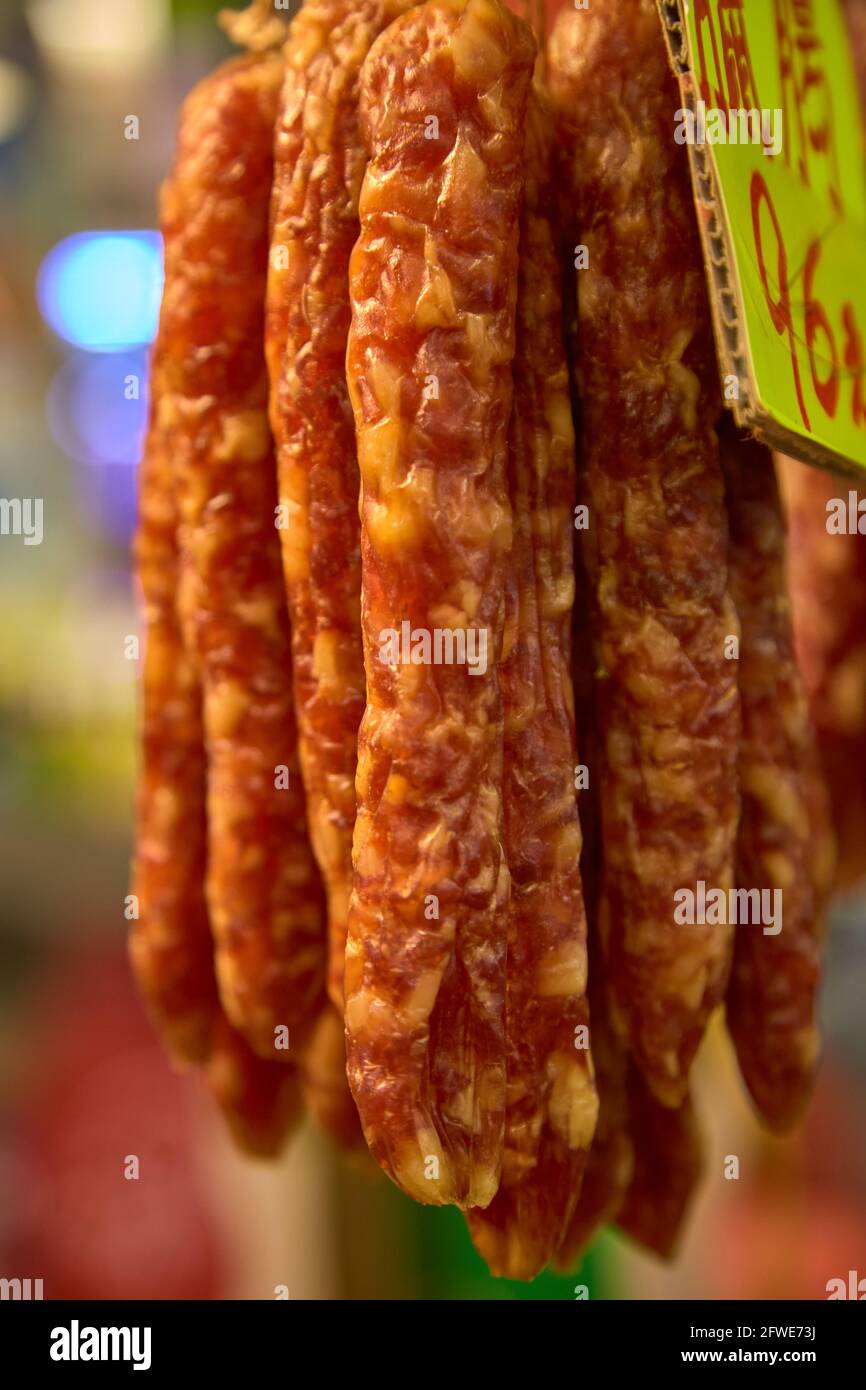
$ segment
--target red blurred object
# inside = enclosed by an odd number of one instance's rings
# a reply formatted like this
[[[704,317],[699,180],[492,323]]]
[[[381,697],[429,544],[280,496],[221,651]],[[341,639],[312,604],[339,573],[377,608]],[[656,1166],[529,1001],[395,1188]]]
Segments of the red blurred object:
[[[194,1082],[171,1071],[152,1034],[132,987],[125,955],[113,951],[65,959],[31,1003],[24,1074],[26,1090],[11,1119],[12,1168],[6,1187],[14,1223],[3,1249],[3,1275],[43,1280],[45,1299],[212,1299],[224,1296],[225,1255],[216,1218],[203,1197],[196,1164]],[[139,1179],[125,1177],[133,1155],[138,1161]]]
[[[866,1277],[866,1217],[862,1195],[862,1175],[866,1149],[866,1129],[860,1107],[851,1106],[857,1088],[853,1078],[826,1064],[803,1130],[793,1141],[767,1139],[746,1161],[731,1202],[719,1207],[707,1230],[707,1281],[713,1299],[826,1299],[828,1281],[841,1278],[847,1283],[851,1269]]]
[[[851,1267],[865,1273],[861,1254],[866,1248],[866,1219],[856,1207],[828,1193],[812,1194],[799,1211],[793,1210],[790,1195],[768,1188],[755,1190],[724,1222],[720,1222],[712,1245],[714,1268],[713,1297],[727,1300],[750,1299],[808,1300],[827,1299],[827,1282],[837,1277],[846,1280]],[[859,1262],[852,1250],[861,1252]]]

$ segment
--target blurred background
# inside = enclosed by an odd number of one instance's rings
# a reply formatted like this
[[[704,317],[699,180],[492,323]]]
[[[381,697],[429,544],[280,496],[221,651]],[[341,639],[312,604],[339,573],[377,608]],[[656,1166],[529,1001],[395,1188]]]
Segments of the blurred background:
[[[678,1260],[666,1267],[606,1232],[573,1276],[543,1275],[529,1288],[491,1280],[473,1251],[458,1212],[417,1208],[388,1183],[347,1169],[313,1132],[303,1132],[280,1165],[267,1166],[237,1157],[193,1079],[172,1073],[142,1014],[126,968],[124,903],[131,843],[136,665],[127,639],[137,631],[129,564],[137,468],[146,411],[146,362],[161,290],[161,247],[155,228],[155,191],[171,160],[175,120],[182,96],[230,50],[208,0],[4,0],[0,20],[0,496],[43,499],[43,543],[8,534],[0,542],[0,1277],[42,1279],[45,1298],[275,1298],[453,1299],[569,1299],[585,1284],[591,1298],[822,1298],[828,1279],[866,1268],[866,904],[855,891],[839,903],[834,916],[823,1004],[826,1056],[814,1102],[801,1135],[784,1143],[766,1138],[751,1117],[720,1027],[707,1040],[699,1066],[697,1102],[708,1129],[706,1174]],[[731,1154],[740,1157],[739,1180],[724,1177]],[[139,1159],[139,1179],[125,1177],[131,1155]]]

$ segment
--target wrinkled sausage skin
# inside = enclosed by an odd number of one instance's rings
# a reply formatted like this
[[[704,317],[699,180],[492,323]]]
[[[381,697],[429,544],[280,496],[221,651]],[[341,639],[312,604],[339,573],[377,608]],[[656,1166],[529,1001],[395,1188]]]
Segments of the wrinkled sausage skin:
[[[307,839],[292,701],[289,627],[275,525],[276,489],[273,449],[267,418],[268,385],[263,342],[273,132],[282,68],[279,56],[235,59],[198,87],[184,105],[176,169],[163,190],[161,209],[166,248],[166,285],[162,313],[165,341],[157,424],[173,434],[172,461],[179,505],[181,561],[179,603],[186,643],[196,662],[202,687],[207,773],[208,853],[207,890],[221,1000],[229,1019],[261,1057],[292,1062],[321,1006],[325,952],[322,887]]]
[[[433,0],[396,21],[372,48],[362,74],[362,113],[371,157],[360,198],[361,235],[349,268],[353,318],[347,361],[361,472],[363,623],[367,700],[359,741],[353,889],[345,977],[349,1076],[370,1149],[393,1179],[420,1202],[485,1206],[499,1185],[505,1107],[504,990],[509,878],[502,846],[502,705],[498,676],[511,519],[506,477],[525,112],[535,45],[527,28],[493,0]],[[465,661],[424,661],[424,641],[444,632],[462,634]],[[420,633],[417,662],[402,660],[405,633]]]
[[[800,1117],[810,1094],[819,1051],[816,1010],[826,898],[834,872],[834,850],[828,807],[804,686],[795,658],[785,568],[785,533],[771,453],[756,441],[740,437],[730,422],[721,431],[729,517],[731,591],[739,611],[742,628],[739,661],[742,732],[739,765],[742,807],[737,846],[737,886],[754,898],[756,889],[768,902],[754,902],[736,927],[733,969],[726,999],[726,1017],[744,1079],[761,1116],[775,1129],[789,1129]]]
[[[675,924],[675,894],[702,881],[725,892],[732,886],[738,807],[736,765],[739,722],[735,662],[726,658],[726,640],[737,633],[736,614],[727,591],[727,542],[723,482],[714,427],[720,404],[709,307],[685,150],[673,143],[671,121],[679,100],[653,0],[606,0],[606,4],[560,14],[550,42],[550,77],[563,160],[562,181],[573,241],[587,245],[590,265],[578,272],[578,379],[591,542],[587,556],[595,594],[598,700],[603,756],[601,796],[604,848],[600,927],[614,1025],[626,1040],[657,1099],[674,1107],[686,1097],[689,1068],[710,1013],[724,995],[733,934],[727,925]]]
[[[574,782],[576,760],[571,665],[571,627],[574,586],[575,443],[567,364],[562,337],[558,254],[550,219],[552,135],[550,116],[541,94],[532,92],[527,120],[525,201],[521,223],[513,402],[509,441],[509,487],[515,528],[506,581],[506,622],[501,677],[504,718],[504,844],[511,876],[506,983],[507,1101],[502,1176],[499,1191],[487,1209],[468,1214],[474,1242],[495,1275],[531,1279],[555,1256],[577,1198],[598,1111],[588,1039],[586,924],[580,873],[581,836]]]

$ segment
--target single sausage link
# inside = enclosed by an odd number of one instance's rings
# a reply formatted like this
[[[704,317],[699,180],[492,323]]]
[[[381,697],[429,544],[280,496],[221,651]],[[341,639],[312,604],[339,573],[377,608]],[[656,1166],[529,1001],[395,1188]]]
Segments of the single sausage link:
[[[599,919],[614,1019],[659,1101],[675,1107],[686,1096],[689,1068],[710,1013],[723,997],[729,966],[732,930],[725,925],[675,923],[676,893],[705,884],[726,891],[731,887],[738,811],[736,764],[739,723],[735,662],[726,659],[726,639],[736,634],[736,614],[726,589],[727,545],[723,484],[714,425],[721,404],[704,272],[685,152],[673,141],[672,120],[679,103],[654,0],[610,0],[586,10],[561,12],[550,46],[550,73],[564,159],[563,191],[578,213],[573,237],[588,248],[588,267],[578,273],[579,353],[582,435],[593,536],[591,559],[597,608],[598,701],[603,745],[604,884]]]
[[[554,1260],[556,1268],[567,1273],[574,1270],[591,1242],[603,1227],[616,1219],[632,1179],[635,1157],[630,1131],[627,1080],[628,1059],[622,1043],[611,1024],[603,979],[603,963],[592,921],[589,936],[589,1001],[593,1063],[599,1104],[596,1129],[574,1205]]]
[[[568,1273],[574,1269],[600,1229],[616,1218],[632,1180],[635,1158],[629,1123],[628,1080],[628,1058],[622,1042],[611,1024],[603,955],[598,934],[598,912],[602,872],[602,855],[598,779],[601,762],[599,743],[587,672],[592,656],[591,640],[586,619],[589,606],[586,577],[579,565],[574,650],[575,689],[583,695],[578,700],[578,737],[583,761],[590,779],[578,798],[583,836],[581,869],[588,925],[588,990],[592,1054],[599,1105],[597,1124],[577,1198],[554,1261],[557,1268]]]
[[[356,1106],[349,1087],[346,1071],[346,1047],[342,1016],[329,1000],[325,1005],[314,1027],[301,1061],[301,1078],[304,1102],[316,1124],[338,1149],[350,1154],[378,1175],[378,1170],[369,1158]]]
[[[177,572],[177,517],[171,471],[171,440],[165,438],[155,423],[154,403],[140,471],[138,517],[134,554],[144,632],[140,719],[140,762],[136,799],[136,830],[131,890],[137,899],[138,917],[133,922],[128,946],[138,984],[161,1039],[179,1063],[201,1063],[208,1054],[217,1002],[211,935],[204,894],[206,855],[205,768],[200,692],[194,666],[184,650],[176,608]],[[156,346],[152,372],[151,401],[158,399],[160,344]]]
[[[527,116],[525,201],[521,223],[513,402],[509,441],[509,486],[515,530],[506,583],[505,634],[500,672],[504,713],[504,842],[511,876],[506,983],[507,1102],[501,1186],[488,1209],[468,1213],[474,1243],[495,1275],[530,1280],[551,1260],[560,1244],[577,1197],[598,1110],[588,1039],[586,921],[580,875],[581,836],[574,782],[576,758],[571,667],[571,619],[574,595],[575,440],[562,329],[558,254],[550,219],[552,131],[549,111],[539,93],[533,91]]]
[[[589,577],[592,531],[581,527],[575,531],[574,555],[576,588],[572,628],[572,669],[578,749],[583,769],[578,798],[583,845],[580,864],[588,931],[588,992],[592,1053],[599,1107],[596,1128],[576,1202],[554,1262],[558,1270],[573,1271],[598,1231],[616,1217],[631,1180],[635,1160],[628,1126],[627,1063],[625,1048],[611,1025],[604,964],[598,932],[598,916],[602,877],[602,851],[599,784],[602,762],[596,705],[597,691],[593,645],[594,597]],[[566,341],[572,365],[576,359],[576,321],[567,315]],[[579,450],[577,488],[580,504],[587,505],[585,467]],[[567,304],[574,301],[574,284],[567,260],[564,289]]]
[[[362,480],[362,610],[368,705],[360,729],[354,862],[345,983],[349,1074],[370,1150],[395,1181],[420,1202],[484,1206],[499,1183],[505,1104],[504,1006],[508,871],[502,848],[502,708],[498,674],[511,521],[506,472],[517,280],[517,233],[523,178],[523,127],[535,45],[527,28],[495,0],[433,0],[398,20],[373,47],[362,74],[362,110],[371,157],[360,198],[361,236],[349,270],[353,319],[347,360]]]
[[[293,21],[284,53],[285,74],[276,129],[266,316],[266,347],[271,384],[270,417],[277,450],[280,502],[285,511],[279,531],[292,626],[293,673],[301,759],[311,838],[327,890],[329,917],[329,993],[336,1008],[342,1009],[346,925],[351,885],[358,728],[366,699],[360,624],[360,529],[358,513],[359,477],[353,415],[347,389],[345,359],[351,313],[348,286],[349,257],[359,233],[358,202],[366,160],[359,113],[359,71],[374,39],[409,2],[396,0],[307,0]]]
[[[776,466],[788,529],[787,564],[796,657],[806,687],[831,801],[838,848],[836,881],[845,890],[861,882],[866,874],[866,543],[860,534],[835,520],[842,508],[846,518],[852,491],[859,506],[865,490],[848,477],[811,467],[785,456],[776,456]]]
[[[172,464],[179,442],[173,430],[160,423],[166,386],[164,364],[175,323],[171,312],[163,311],[151,366],[151,415],[139,482],[139,518],[134,550],[145,625],[141,722],[141,761],[137,797],[137,826],[132,889],[139,897],[139,917],[132,929],[130,949],[137,980],[164,1042],[179,1061],[205,1064],[205,1075],[237,1142],[246,1152],[275,1153],[298,1119],[297,1081],[286,1067],[257,1059],[230,1026],[220,1008],[214,972],[213,947],[204,889],[207,857],[206,770],[200,687],[194,658],[184,646],[177,606],[179,572],[178,517]],[[167,264],[165,299],[170,304],[175,296],[176,261]]]
[[[220,1109],[238,1148],[253,1157],[274,1158],[282,1149],[288,1136],[296,1127],[302,1113],[298,1072],[274,1061],[266,1061],[256,1054],[220,1011],[216,1021],[211,1051],[205,1073],[207,1087]]]
[[[671,1258],[676,1252],[688,1213],[703,1171],[703,1138],[691,1099],[688,1095],[677,1108],[664,1107],[654,1098],[638,1068],[630,1063],[627,1085],[628,1101],[628,1122],[634,1157],[632,1179],[616,1217],[617,1227],[645,1248],[665,1258]]]
[[[723,422],[721,434],[729,520],[731,592],[739,612],[742,632],[738,665],[742,722],[739,768],[742,807],[737,846],[738,913],[732,974],[726,1000],[726,1017],[744,1079],[760,1114],[773,1129],[788,1129],[799,1119],[810,1094],[819,1048],[816,1009],[826,897],[834,872],[834,849],[827,802],[804,687],[795,659],[785,569],[785,533],[771,455],[759,442],[740,437],[731,422]]]
[[[285,70],[275,135],[265,341],[270,380],[270,418],[276,446],[281,514],[278,528],[292,628],[293,678],[300,753],[310,835],[327,892],[329,949],[327,978],[331,1007],[317,1024],[304,1069],[307,1102],[323,1128],[345,1148],[363,1143],[341,1045],[346,926],[351,888],[358,727],[366,699],[360,624],[361,583],[358,462],[345,365],[350,310],[348,284],[349,256],[359,233],[358,200],[366,159],[359,114],[359,70],[374,39],[407,4],[394,0],[306,0],[293,21],[283,55]]]
[[[181,573],[179,599],[187,647],[194,653],[202,685],[208,772],[208,897],[222,1003],[229,1019],[262,1058],[293,1062],[322,1005],[325,943],[323,893],[307,837],[291,688],[290,636],[275,525],[277,500],[275,466],[267,415],[268,384],[263,345],[273,131],[283,67],[279,56],[233,59],[197,88],[183,108],[177,164],[161,198],[167,275],[163,308],[165,389],[159,401],[159,424],[172,432],[174,469],[180,506]]]

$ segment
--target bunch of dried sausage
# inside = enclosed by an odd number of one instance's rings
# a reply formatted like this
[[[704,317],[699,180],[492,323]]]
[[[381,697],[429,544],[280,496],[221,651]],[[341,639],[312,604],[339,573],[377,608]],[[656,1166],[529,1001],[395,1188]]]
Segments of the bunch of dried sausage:
[[[654,0],[618,0],[561,14],[548,45],[498,0],[306,0],[286,31],[265,3],[226,21],[249,50],[204,81],[183,106],[176,166],[161,195],[166,272],[135,546],[146,638],[131,958],[152,1018],[177,1062],[199,1065],[240,1142],[254,1153],[276,1153],[305,1106],[343,1149],[364,1149],[415,1200],[464,1208],[474,1242],[494,1273],[527,1280],[552,1261],[567,1267],[607,1220],[661,1254],[673,1249],[702,1164],[688,1074],[712,1012],[723,1004],[747,1089],[771,1128],[795,1124],[807,1100],[818,1051],[814,1008],[833,839],[788,617],[784,530],[770,455],[723,421],[708,301],[685,152],[672,139],[676,93]],[[782,892],[781,931],[733,921],[725,905]],[[675,905],[688,891],[717,906],[681,922]]]

